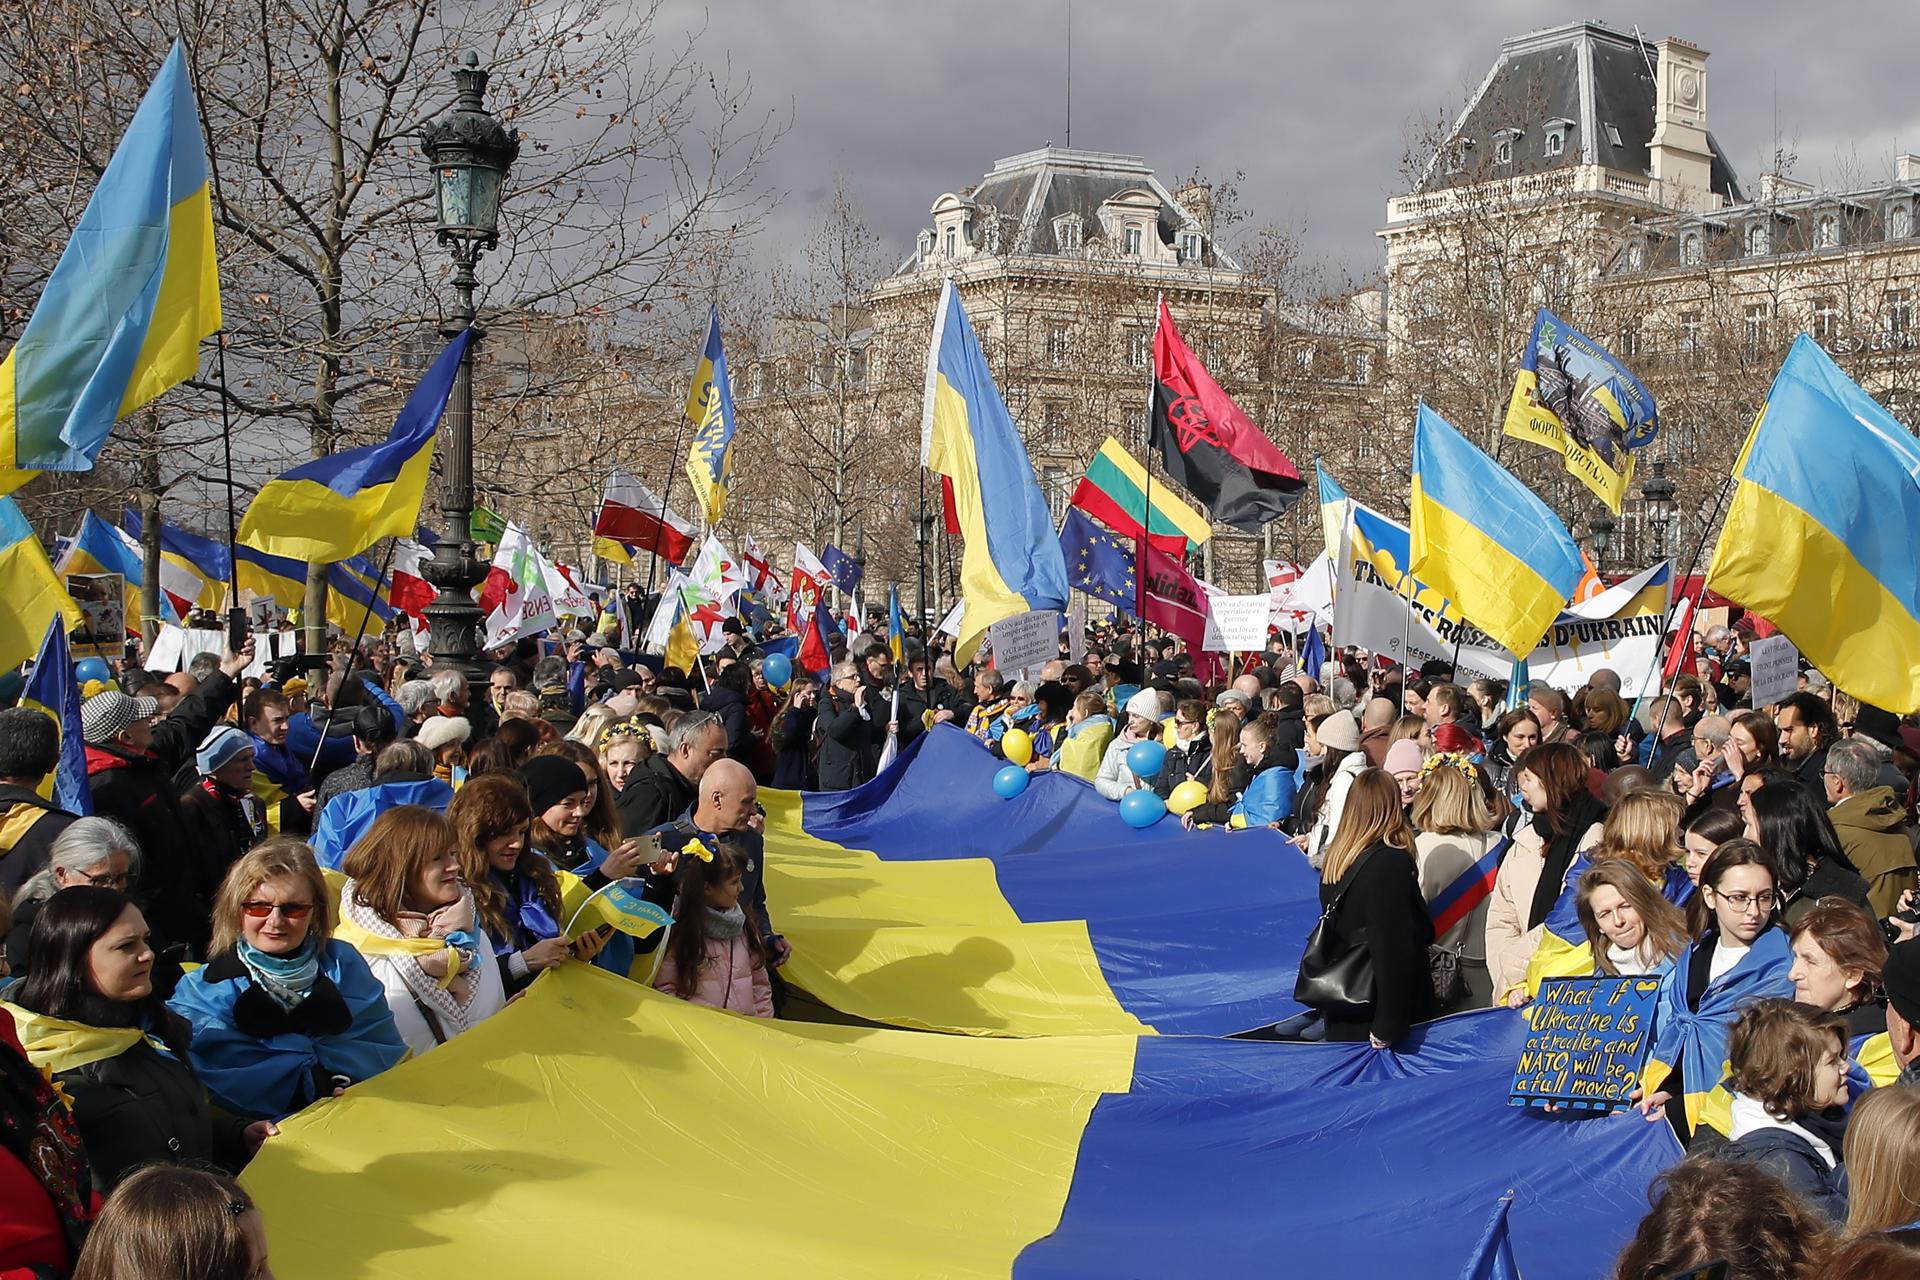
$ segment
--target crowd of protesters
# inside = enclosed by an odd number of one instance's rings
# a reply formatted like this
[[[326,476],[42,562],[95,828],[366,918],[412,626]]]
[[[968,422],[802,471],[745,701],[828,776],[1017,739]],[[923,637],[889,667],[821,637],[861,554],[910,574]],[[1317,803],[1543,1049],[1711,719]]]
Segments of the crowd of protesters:
[[[380,642],[246,678],[252,646],[166,674],[125,667],[80,707],[93,816],[67,814],[43,795],[61,746],[53,721],[34,708],[0,709],[0,1049],[0,1276],[169,1274],[155,1259],[190,1236],[213,1276],[269,1275],[258,1211],[231,1180],[281,1121],[478,1025],[557,964],[588,962],[690,1001],[748,1016],[780,1016],[789,945],[767,894],[759,787],[845,791],[942,722],[1035,773],[1068,773],[1111,802],[1147,791],[1185,827],[1228,841],[1265,828],[1320,878],[1323,947],[1364,953],[1369,981],[1270,1033],[1407,1048],[1417,1026],[1447,1012],[1528,1003],[1551,975],[1650,976],[1661,980],[1656,1042],[1725,1044],[1723,1079],[1680,1065],[1636,1095],[1639,1113],[1671,1126],[1690,1154],[1653,1189],[1652,1210],[1617,1267],[1621,1280],[1652,1280],[1725,1259],[1730,1277],[1910,1276],[1919,1252],[1920,1153],[1920,942],[1913,941],[1920,727],[1849,698],[1813,672],[1777,707],[1749,707],[1742,635],[1701,636],[1696,671],[1634,709],[1604,668],[1577,690],[1457,678],[1443,663],[1412,672],[1348,648],[1310,673],[1283,639],[1231,667],[1117,623],[1030,672],[957,662],[949,636],[888,636],[879,616],[833,640],[830,666],[817,677],[793,668],[778,641],[734,622],[689,673],[619,648],[609,628],[494,651],[478,681]],[[646,939],[579,922],[583,903],[616,882],[672,913],[673,928]],[[1483,889],[1435,930],[1436,906],[1478,880]],[[1724,1103],[1703,1116],[1683,1100],[1705,1092]],[[1898,1074],[1872,1088],[1875,1052]]]

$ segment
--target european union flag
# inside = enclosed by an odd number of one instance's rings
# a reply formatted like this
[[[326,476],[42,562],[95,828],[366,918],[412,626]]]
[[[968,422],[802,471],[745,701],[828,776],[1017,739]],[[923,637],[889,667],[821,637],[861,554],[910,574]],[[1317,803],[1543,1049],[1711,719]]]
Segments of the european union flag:
[[[1107,530],[1075,508],[1069,508],[1060,532],[1060,546],[1066,565],[1069,584],[1132,615],[1137,613],[1137,592],[1134,551],[1128,539]]]
[[[857,590],[864,570],[855,559],[829,543],[823,551],[821,562],[834,582],[843,593],[851,594]]]

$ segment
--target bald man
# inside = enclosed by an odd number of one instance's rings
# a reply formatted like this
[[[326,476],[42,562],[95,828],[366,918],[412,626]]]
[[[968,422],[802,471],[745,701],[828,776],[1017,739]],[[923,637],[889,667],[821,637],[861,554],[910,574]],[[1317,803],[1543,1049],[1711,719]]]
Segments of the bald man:
[[[1247,699],[1250,704],[1258,706],[1263,698],[1264,686],[1258,675],[1245,674],[1236,678],[1232,683],[1232,689]]]
[[[681,853],[696,840],[711,847],[731,845],[744,870],[740,904],[752,914],[766,944],[771,966],[784,965],[792,946],[772,929],[764,884],[764,813],[757,801],[757,785],[748,767],[734,759],[723,757],[708,764],[696,782],[697,795],[693,806],[677,820],[655,829],[663,849]],[[688,859],[681,857],[679,874],[683,876]],[[783,993],[776,979],[776,998]]]
[[[1389,745],[1389,733],[1399,714],[1398,705],[1390,698],[1374,697],[1367,702],[1362,713],[1360,746],[1369,763],[1376,768],[1382,767]]]

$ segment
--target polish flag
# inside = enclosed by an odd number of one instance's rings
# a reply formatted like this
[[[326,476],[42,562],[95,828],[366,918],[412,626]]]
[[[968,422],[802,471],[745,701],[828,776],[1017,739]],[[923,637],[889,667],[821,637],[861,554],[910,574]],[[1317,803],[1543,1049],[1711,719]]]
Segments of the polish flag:
[[[593,530],[595,536],[613,539],[633,549],[651,551],[673,564],[680,564],[694,544],[694,528],[635,478],[616,467],[611,474]]]

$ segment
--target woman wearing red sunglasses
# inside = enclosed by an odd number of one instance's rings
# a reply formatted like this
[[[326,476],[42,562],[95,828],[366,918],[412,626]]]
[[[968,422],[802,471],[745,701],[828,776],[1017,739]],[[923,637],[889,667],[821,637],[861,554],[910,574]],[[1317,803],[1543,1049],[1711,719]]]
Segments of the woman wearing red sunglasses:
[[[191,1025],[190,1059],[195,1072],[215,1101],[234,1114],[274,1121],[397,1064],[407,1053],[379,982],[357,950],[333,937],[333,898],[307,844],[282,836],[255,847],[232,866],[224,880],[214,908],[211,960],[181,982],[168,1006]]]

